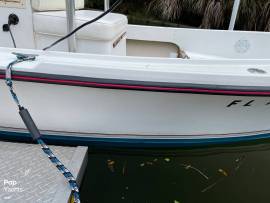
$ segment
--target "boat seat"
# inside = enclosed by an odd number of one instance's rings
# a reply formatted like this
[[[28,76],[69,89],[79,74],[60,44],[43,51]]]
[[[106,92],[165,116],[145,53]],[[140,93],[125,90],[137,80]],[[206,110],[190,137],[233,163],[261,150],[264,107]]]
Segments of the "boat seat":
[[[85,27],[78,32],[77,35],[78,38],[88,39],[103,40],[112,40],[120,34],[126,29],[127,25],[127,17],[123,15],[119,14],[109,14],[109,15],[90,25]],[[43,34],[48,34],[60,36],[64,36],[67,32],[66,17],[66,11],[56,11],[54,12],[34,12],[34,29],[36,33]],[[97,11],[83,10],[79,10],[81,11],[76,11],[75,23],[77,27],[101,14],[101,12]]]
[[[126,42],[122,42],[124,50],[121,51],[117,49],[118,44],[125,40],[125,34],[127,30],[127,25],[128,21],[126,16],[119,14],[111,13],[98,21],[81,29],[76,35],[80,52],[106,54],[113,54],[114,52],[122,55],[126,53],[119,53],[122,52],[126,52],[125,43]],[[67,26],[66,11],[52,11],[50,12],[34,12],[33,17],[34,31],[37,42],[37,48],[41,48],[49,44],[55,40],[67,34]],[[75,26],[77,27],[103,13],[99,11],[85,10],[77,10],[75,16]],[[59,51],[64,51],[62,47]],[[87,42],[89,44],[84,44]]]
[[[33,10],[38,11],[47,11],[60,10],[64,10],[66,9],[66,5],[65,0],[32,0],[32,6]],[[84,7],[84,0],[75,0],[75,3],[76,9],[83,9]]]

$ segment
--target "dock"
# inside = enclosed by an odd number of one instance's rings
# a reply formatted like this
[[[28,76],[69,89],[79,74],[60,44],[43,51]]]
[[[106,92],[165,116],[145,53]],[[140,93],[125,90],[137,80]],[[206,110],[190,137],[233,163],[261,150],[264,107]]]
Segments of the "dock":
[[[19,143],[4,142],[0,142],[0,203],[19,203],[23,202],[36,203],[67,203],[70,201],[71,191],[67,181],[63,176],[51,162],[41,149],[39,145]],[[76,178],[79,185],[81,184],[87,163],[87,147],[73,147],[53,146],[49,146],[55,154],[72,173]]]

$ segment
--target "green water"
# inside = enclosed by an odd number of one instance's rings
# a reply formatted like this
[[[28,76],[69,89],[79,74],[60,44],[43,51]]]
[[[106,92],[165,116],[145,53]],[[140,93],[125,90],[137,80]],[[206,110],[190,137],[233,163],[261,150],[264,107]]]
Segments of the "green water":
[[[270,140],[262,140],[264,141],[228,146],[215,146],[203,148],[163,150],[89,150],[89,157],[88,166],[81,190],[83,203],[173,203],[268,203],[270,200]]]

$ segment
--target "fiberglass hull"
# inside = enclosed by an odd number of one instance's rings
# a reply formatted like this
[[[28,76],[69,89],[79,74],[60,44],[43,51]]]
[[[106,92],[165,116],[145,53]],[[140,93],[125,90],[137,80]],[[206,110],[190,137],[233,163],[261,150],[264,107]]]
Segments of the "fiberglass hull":
[[[155,146],[169,145],[174,146],[198,143],[221,142],[243,139],[251,139],[269,136],[270,104],[270,89],[262,84],[268,82],[268,73],[262,76],[257,74],[255,76],[247,71],[242,79],[239,85],[232,84],[240,82],[235,77],[240,74],[234,71],[232,76],[228,75],[221,77],[227,79],[233,78],[230,85],[216,84],[191,84],[187,83],[187,79],[196,80],[195,68],[189,78],[187,73],[181,73],[181,69],[177,69],[179,77],[173,72],[172,77],[176,75],[176,79],[182,80],[181,75],[185,77],[185,83],[168,82],[127,80],[122,71],[117,73],[125,79],[116,79],[108,76],[113,68],[100,72],[104,77],[89,77],[87,70],[92,70],[91,76],[99,73],[94,71],[93,65],[87,61],[88,65],[81,74],[79,61],[82,56],[78,55],[73,64],[63,64],[53,61],[55,70],[50,73],[50,69],[45,67],[52,66],[49,55],[38,58],[36,62],[26,62],[15,67],[13,74],[14,86],[22,104],[30,111],[40,130],[50,139],[56,138],[74,144],[91,142],[102,143],[134,144],[138,146],[150,145]],[[17,109],[3,80],[0,84],[1,92],[0,125],[2,134],[8,133],[26,137],[27,133],[18,114]],[[62,74],[55,74],[60,70],[70,70],[74,63],[78,71],[74,75]],[[211,80],[211,75],[202,76],[202,67],[197,75],[202,80]],[[262,78],[256,87],[254,81],[249,81],[251,77],[255,79]],[[147,71],[143,75],[139,70],[138,75],[142,77],[147,76]],[[62,60],[58,53],[51,53],[59,55],[56,60]],[[4,68],[0,75],[4,79]],[[165,78],[172,79],[165,75],[160,75]],[[10,61],[14,56],[8,55]],[[112,61],[109,65],[114,66],[114,62]],[[219,78],[218,73],[213,78]],[[172,64],[168,64],[168,70]]]
[[[45,134],[58,135],[62,135],[74,137],[110,139],[125,139],[136,142],[140,140],[144,142],[148,140],[158,139],[162,144],[162,140],[185,140],[208,139],[242,137],[266,134],[269,127],[270,98],[266,97],[252,97],[200,94],[174,93],[154,92],[150,91],[118,90],[100,88],[84,87],[26,82],[16,82],[15,86],[21,101],[24,105],[28,107],[38,126]],[[1,113],[0,122],[3,130],[11,131],[25,128],[17,112],[16,106],[12,102],[11,98],[3,82],[1,82],[2,96],[0,115]]]

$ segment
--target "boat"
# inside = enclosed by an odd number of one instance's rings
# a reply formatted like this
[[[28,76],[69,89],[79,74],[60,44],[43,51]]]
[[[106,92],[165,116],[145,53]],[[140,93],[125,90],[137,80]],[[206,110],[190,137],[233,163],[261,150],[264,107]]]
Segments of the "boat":
[[[226,143],[266,138],[270,136],[270,34],[265,32],[257,32],[226,30],[211,30],[129,25],[126,15],[111,13],[81,30],[67,40],[46,51],[42,49],[57,40],[75,27],[79,26],[101,14],[104,11],[84,10],[84,0],[79,0],[69,6],[78,9],[73,16],[69,9],[66,16],[65,1],[42,0],[20,0],[16,1],[0,3],[0,23],[5,25],[12,14],[18,15],[17,24],[11,27],[17,48],[12,48],[12,41],[9,32],[0,32],[0,75],[1,79],[0,134],[2,138],[27,139],[29,135],[22,122],[5,84],[5,71],[8,64],[16,58],[12,52],[37,55],[36,60],[24,62],[14,66],[12,76],[14,87],[22,103],[27,106],[45,139],[63,143],[86,145],[90,144],[99,145],[133,147],[170,147]]]

